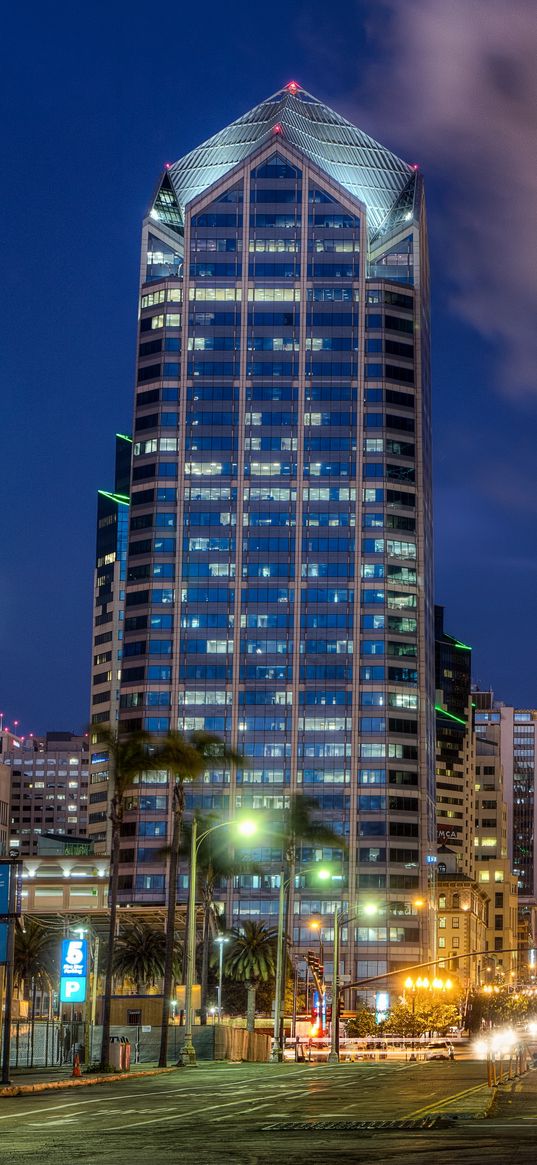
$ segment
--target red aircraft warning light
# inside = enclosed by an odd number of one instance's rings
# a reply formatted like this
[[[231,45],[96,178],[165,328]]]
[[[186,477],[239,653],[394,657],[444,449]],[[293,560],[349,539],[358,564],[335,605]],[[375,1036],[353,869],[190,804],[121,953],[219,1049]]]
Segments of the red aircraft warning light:
[[[299,90],[299,84],[295,81],[291,81],[284,87],[294,96]]]

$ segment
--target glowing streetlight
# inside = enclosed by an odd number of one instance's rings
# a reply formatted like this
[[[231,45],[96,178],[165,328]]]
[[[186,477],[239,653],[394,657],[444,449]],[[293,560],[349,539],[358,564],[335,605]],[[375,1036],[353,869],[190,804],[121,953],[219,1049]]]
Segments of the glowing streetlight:
[[[219,973],[217,995],[217,1010],[219,1023],[221,1023],[222,1013],[222,990],[223,968],[223,952],[224,944],[229,941],[228,937],[224,935],[217,935],[215,941],[219,947]],[[214,1020],[214,1007],[213,1010],[213,1022]]]

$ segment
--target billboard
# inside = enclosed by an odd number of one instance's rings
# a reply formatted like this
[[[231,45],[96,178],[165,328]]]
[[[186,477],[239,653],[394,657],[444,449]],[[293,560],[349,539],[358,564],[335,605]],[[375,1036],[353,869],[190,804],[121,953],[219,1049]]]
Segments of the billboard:
[[[75,1004],[84,1002],[86,998],[87,988],[88,958],[88,942],[84,939],[73,939],[69,938],[62,940],[61,951],[60,1002]]]

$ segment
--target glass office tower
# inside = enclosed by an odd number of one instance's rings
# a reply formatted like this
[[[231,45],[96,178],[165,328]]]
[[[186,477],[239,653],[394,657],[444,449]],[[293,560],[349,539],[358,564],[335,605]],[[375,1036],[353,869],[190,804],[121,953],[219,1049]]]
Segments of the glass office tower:
[[[90,698],[90,722],[92,726],[109,724],[116,730],[119,718],[119,707],[128,530],[128,515],[131,468],[132,438],[124,434],[115,434],[115,470],[113,491],[98,490],[93,606],[91,685]],[[99,852],[109,852],[111,835],[108,801],[109,795],[109,758],[105,747],[90,749],[90,783],[88,825],[88,833]]]
[[[139,334],[121,701],[122,726],[152,731],[203,729],[220,734],[240,749],[247,761],[238,773],[215,769],[187,793],[188,809],[227,815],[246,808],[276,811],[296,792],[316,799],[316,817],[328,822],[349,847],[345,860],[339,845],[325,852],[303,846],[294,894],[294,939],[311,946],[308,918],[318,912],[329,945],[335,905],[342,900],[358,918],[343,931],[345,971],[355,978],[411,963],[429,949],[429,918],[414,905],[434,869],[434,645],[432,579],[428,267],[423,182],[416,166],[407,164],[293,82],[164,171],[143,229]],[[166,898],[166,871],[159,851],[169,825],[170,791],[163,772],[133,788],[124,825],[121,855],[121,900],[161,904]],[[227,920],[275,916],[280,855],[267,834],[256,853],[266,873],[241,876],[226,897]],[[306,867],[331,857],[337,879],[323,893]],[[359,913],[366,902],[379,908],[374,920]]]

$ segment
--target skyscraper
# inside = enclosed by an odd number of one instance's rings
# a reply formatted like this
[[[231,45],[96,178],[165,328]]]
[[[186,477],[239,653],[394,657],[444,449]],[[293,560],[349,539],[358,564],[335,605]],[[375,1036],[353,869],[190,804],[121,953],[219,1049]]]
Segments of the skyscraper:
[[[223,735],[241,750],[247,762],[236,774],[216,768],[187,793],[187,808],[233,815],[239,809],[279,810],[295,792],[315,798],[318,818],[329,823],[348,845],[348,857],[304,846],[294,894],[294,939],[308,944],[307,916],[320,912],[329,943],[335,904],[342,900],[357,919],[343,931],[345,970],[351,977],[373,975],[414,961],[428,949],[434,928],[414,904],[434,869],[434,645],[432,580],[428,262],[423,183],[419,172],[293,82],[164,171],[143,227],[140,314],[121,701],[122,727],[154,731],[205,729]],[[129,798],[121,857],[121,900],[163,903],[167,873],[159,853],[171,810],[166,774],[148,774]],[[267,834],[257,851],[267,873],[241,876],[227,899],[228,918],[275,914],[279,854]],[[320,857],[333,859],[338,888],[321,891],[310,868]],[[364,901],[378,906],[375,920],[359,914]]]
[[[435,606],[436,732],[436,792],[437,836],[438,845],[453,850],[457,859],[457,871],[469,877],[474,877],[475,851],[475,744],[471,687],[471,648],[446,632],[444,628],[444,607]]]
[[[125,434],[115,434],[115,470],[113,491],[98,490],[95,565],[94,578],[90,721],[92,725],[108,724],[116,728],[119,718],[119,690],[122,652],[129,495],[131,467],[132,439]],[[99,847],[106,850],[109,839],[108,796],[108,756],[105,748],[91,749],[90,764],[90,801],[88,819],[88,833]]]

